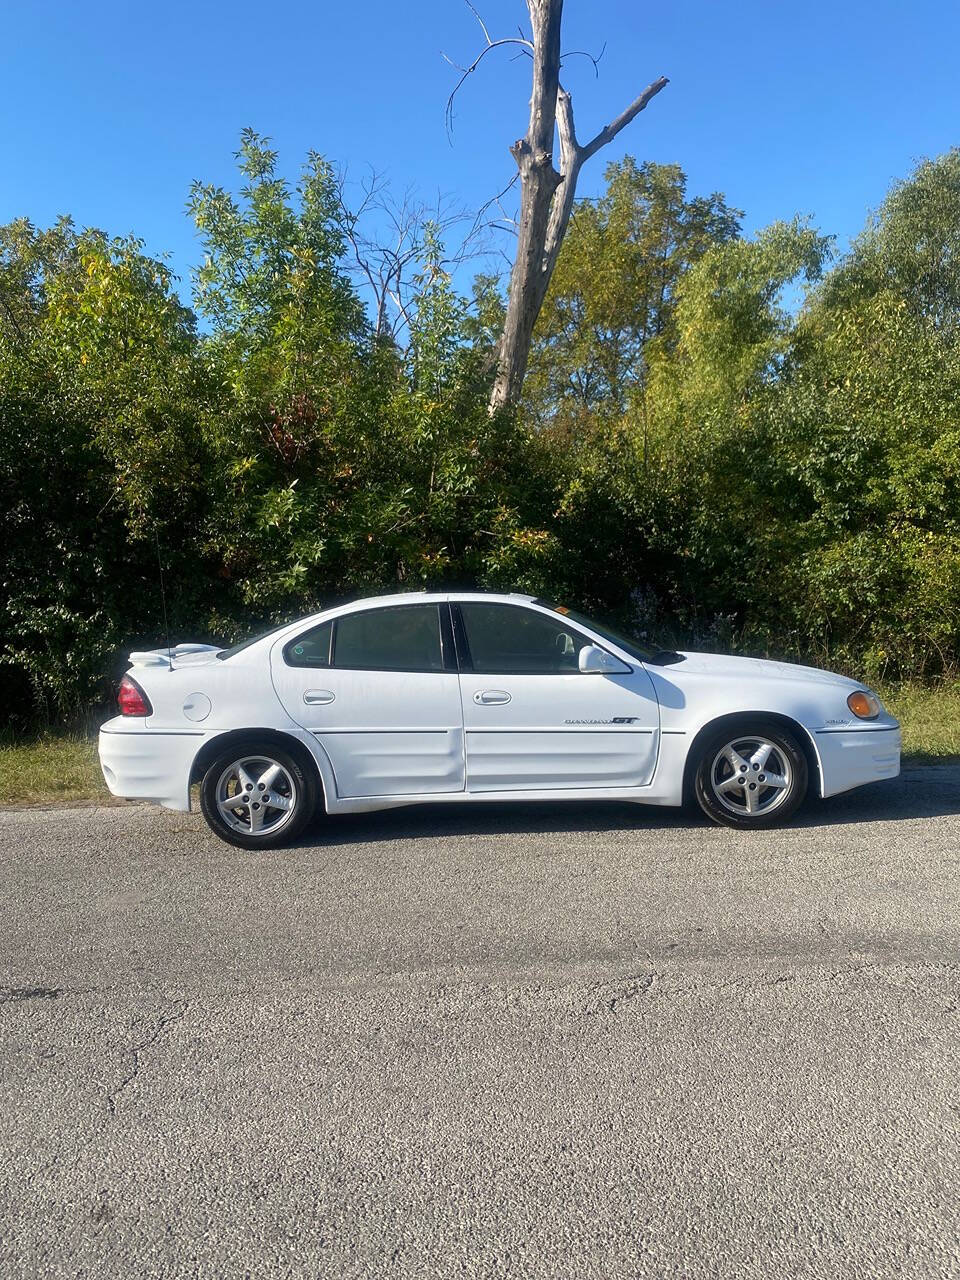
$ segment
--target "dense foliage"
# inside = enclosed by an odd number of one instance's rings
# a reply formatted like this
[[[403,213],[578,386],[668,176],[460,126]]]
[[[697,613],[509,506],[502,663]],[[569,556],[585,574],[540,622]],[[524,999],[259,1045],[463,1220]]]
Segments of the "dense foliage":
[[[0,229],[0,498],[5,516],[0,558],[0,690],[11,721],[70,717],[102,698],[126,648],[164,640],[156,557],[163,557],[173,638],[226,639],[350,594],[451,584],[535,589],[612,617],[658,640],[806,657],[876,676],[934,675],[955,665],[960,641],[960,152],[924,164],[894,190],[847,255],[831,265],[829,241],[799,221],[779,223],[748,239],[722,196],[689,197],[679,168],[626,162],[609,167],[605,195],[577,207],[538,328],[522,411],[491,418],[485,410],[503,297],[483,278],[468,301],[454,289],[435,230],[426,226],[406,347],[375,334],[345,266],[340,193],[324,160],[314,155],[291,190],[266,142],[248,131],[240,148],[241,192],[196,184],[189,203],[204,246],[191,310],[180,301],[168,266],[149,257],[140,242],[77,229],[67,218],[42,231],[22,219]]]

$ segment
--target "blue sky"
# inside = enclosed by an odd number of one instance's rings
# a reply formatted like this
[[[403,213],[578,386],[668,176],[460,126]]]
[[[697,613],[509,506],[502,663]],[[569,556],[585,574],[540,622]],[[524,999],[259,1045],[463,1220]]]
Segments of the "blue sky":
[[[495,50],[458,96],[452,146],[444,125],[444,105],[457,75],[440,54],[467,63],[482,47],[479,28],[462,0],[258,3],[166,0],[159,4],[0,0],[0,222],[23,214],[45,226],[61,211],[115,234],[135,231],[187,281],[199,247],[183,210],[192,178],[231,185],[239,131],[247,124],[274,138],[285,171],[294,176],[307,150],[315,148],[359,178],[370,164],[430,199],[440,191],[474,208],[504,186],[514,171],[507,147],[525,129],[529,66]],[[605,162],[625,154],[684,166],[693,194],[720,190],[745,213],[748,231],[779,217],[807,214],[843,246],[914,161],[960,143],[960,5],[950,2],[721,3],[710,0],[655,5],[644,0],[567,0],[564,47],[603,53],[598,80],[586,58],[571,58],[563,75],[574,97],[580,139],[588,137],[659,73],[671,77],[669,88],[581,175],[580,194],[596,194]],[[510,33],[527,17],[524,0],[476,0],[493,37]]]

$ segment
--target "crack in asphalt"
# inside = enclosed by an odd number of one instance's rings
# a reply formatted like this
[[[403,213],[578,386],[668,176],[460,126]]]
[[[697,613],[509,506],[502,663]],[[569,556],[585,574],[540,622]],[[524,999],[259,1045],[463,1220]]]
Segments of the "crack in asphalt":
[[[695,996],[734,990],[757,990],[799,983],[817,985],[866,974],[879,978],[885,987],[911,991],[909,987],[883,980],[883,966],[868,962],[831,969],[828,974],[812,975],[803,971],[786,971],[776,975],[759,978],[748,975],[739,975],[723,981],[699,984],[695,987],[672,986],[660,987],[658,993],[660,1000],[687,995]],[[602,994],[584,1009],[582,1015],[591,1017],[611,1013],[616,1014],[619,1005],[634,1001],[648,995],[668,974],[649,971],[623,979],[616,983],[602,983],[593,989]],[[907,970],[934,971],[951,975],[959,966],[949,962],[919,962],[904,966]],[[955,1000],[941,1011],[948,1013],[956,1011],[957,1005]]]
[[[595,1016],[605,1012],[616,1013],[619,1005],[637,1000],[649,994],[654,987],[666,975],[651,971],[631,977],[616,985],[602,984],[610,992],[583,1011],[588,1016]],[[800,975],[792,972],[758,980],[745,975],[721,982],[709,983],[697,987],[671,986],[660,991],[660,999],[687,995],[696,995],[702,992],[717,992],[735,988],[746,989],[756,989],[779,986],[797,981]],[[839,975],[831,974],[831,980]]]
[[[122,1092],[129,1087],[138,1076],[141,1068],[141,1056],[145,1050],[158,1043],[170,1026],[182,1021],[191,1003],[187,1000],[181,1000],[174,1012],[168,1015],[160,1014],[146,1037],[126,1050],[131,1060],[130,1069],[113,1091],[107,1094],[106,1100],[109,1113],[114,1116],[117,1110],[117,1100]]]
[[[651,991],[657,981],[658,974],[651,972],[631,979],[608,999],[607,1006],[609,1012],[615,1013],[619,1004],[631,1001],[647,994]]]
[[[595,1016],[605,1012],[616,1013],[618,1005],[643,997],[650,992],[658,980],[658,973],[651,971],[632,976],[617,984],[611,988],[610,984],[602,984],[608,988],[608,994],[602,997],[584,1011],[587,1016]]]

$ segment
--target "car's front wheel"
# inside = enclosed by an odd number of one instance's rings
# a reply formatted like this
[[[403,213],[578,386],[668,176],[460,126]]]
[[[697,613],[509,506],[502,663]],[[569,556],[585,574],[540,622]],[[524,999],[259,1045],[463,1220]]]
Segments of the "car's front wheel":
[[[785,822],[796,810],[806,796],[808,785],[808,769],[805,755],[796,738],[777,724],[759,722],[734,730],[728,729],[711,736],[703,745],[696,771],[694,789],[700,808],[715,822],[738,828],[771,827]]]
[[[309,822],[317,806],[317,786],[312,771],[307,770],[289,753],[277,747],[253,742],[235,745],[216,758],[206,770],[201,785],[201,810],[212,831],[222,839],[239,847],[251,849],[273,848],[291,842]]]

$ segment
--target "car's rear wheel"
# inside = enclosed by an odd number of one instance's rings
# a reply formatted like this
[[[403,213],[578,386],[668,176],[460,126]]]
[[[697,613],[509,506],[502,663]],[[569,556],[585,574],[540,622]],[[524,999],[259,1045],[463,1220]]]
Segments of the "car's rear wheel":
[[[700,808],[715,822],[738,828],[766,828],[782,824],[795,812],[808,791],[808,769],[805,755],[797,739],[778,724],[758,722],[713,734],[703,745],[696,770],[694,789]]]
[[[212,762],[204,775],[201,785],[201,810],[211,830],[222,839],[239,847],[251,849],[274,848],[290,842],[301,832],[313,816],[317,803],[316,777],[289,753],[273,745],[251,743],[235,744]]]

